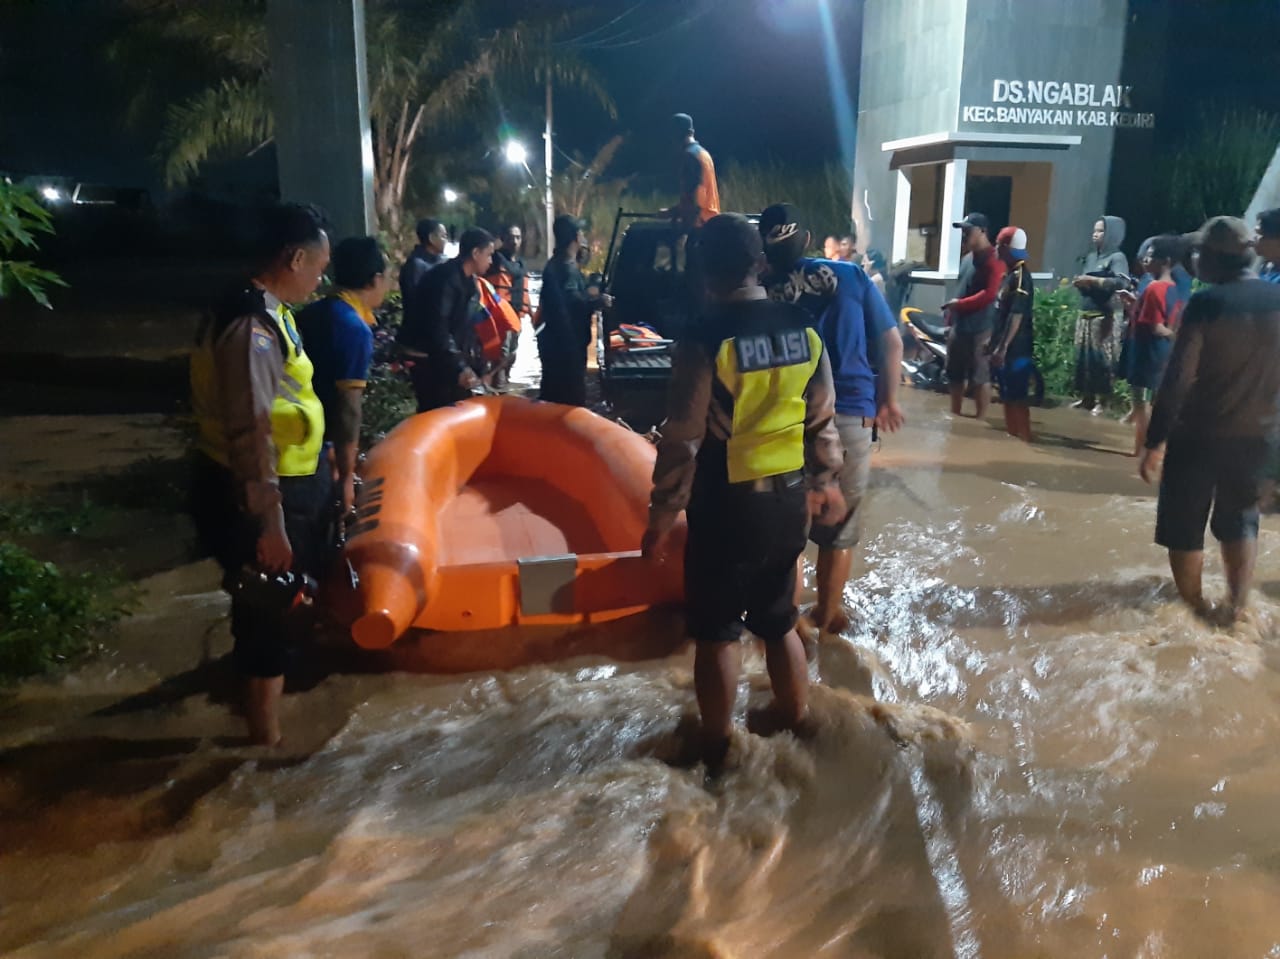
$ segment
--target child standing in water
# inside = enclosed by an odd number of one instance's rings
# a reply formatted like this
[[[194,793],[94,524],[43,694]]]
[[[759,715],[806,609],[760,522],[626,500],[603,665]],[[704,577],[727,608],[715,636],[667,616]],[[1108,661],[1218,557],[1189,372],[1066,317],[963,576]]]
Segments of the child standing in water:
[[[1135,432],[1134,455],[1138,457],[1145,445],[1152,397],[1159,386],[1170,356],[1174,334],[1184,301],[1173,274],[1174,267],[1179,257],[1181,242],[1179,236],[1163,235],[1153,239],[1149,246],[1143,266],[1151,279],[1142,291],[1133,325],[1126,377],[1133,392],[1133,421]],[[1121,293],[1123,297],[1132,298],[1135,294]]]

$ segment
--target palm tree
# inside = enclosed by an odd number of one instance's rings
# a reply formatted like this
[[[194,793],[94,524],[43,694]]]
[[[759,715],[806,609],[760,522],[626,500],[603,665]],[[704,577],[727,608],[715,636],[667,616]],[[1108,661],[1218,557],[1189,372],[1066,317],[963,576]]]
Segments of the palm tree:
[[[398,236],[406,187],[415,159],[415,149],[424,134],[479,108],[486,86],[551,78],[554,83],[586,92],[611,116],[616,116],[615,105],[590,66],[570,53],[552,49],[550,42],[576,18],[545,14],[504,26],[494,22],[503,9],[483,0],[369,0],[367,32],[371,121],[375,159],[375,206],[383,229]],[[168,108],[159,150],[168,186],[187,184],[209,159],[221,155],[256,151],[272,140],[274,124],[270,94],[270,62],[266,35],[265,0],[210,0],[197,4],[176,0],[125,0],[136,19],[127,41],[114,50],[134,62],[158,44],[191,49],[208,62],[216,79]],[[156,93],[144,84],[134,102],[139,108]]]

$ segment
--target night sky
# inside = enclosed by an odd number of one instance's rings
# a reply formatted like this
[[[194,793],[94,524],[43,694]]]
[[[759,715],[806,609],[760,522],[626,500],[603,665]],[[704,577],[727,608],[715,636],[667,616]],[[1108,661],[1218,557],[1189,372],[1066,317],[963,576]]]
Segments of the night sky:
[[[817,0],[611,0],[600,5],[603,21],[640,6],[603,36],[615,38],[612,50],[584,49],[617,101],[620,116],[616,124],[580,98],[562,97],[557,125],[557,143],[567,151],[589,155],[615,132],[630,135],[611,172],[664,177],[670,165],[665,120],[674,111],[693,114],[699,135],[721,164],[774,157],[793,164],[814,165],[840,157],[832,99],[828,86]],[[0,170],[55,173],[125,185],[156,185],[155,125],[131,129],[122,118],[129,80],[106,62],[103,51],[116,5],[110,0],[0,0]],[[1194,115],[1189,105],[1204,100],[1241,102],[1280,111],[1280,83],[1276,82],[1275,38],[1280,37],[1280,0],[1134,0],[1132,30],[1145,30],[1145,12],[1159,7],[1170,13],[1170,31],[1149,52],[1166,60],[1161,126],[1174,127]],[[856,108],[858,31],[857,0],[827,0],[835,15],[835,36],[849,81],[849,107]],[[512,103],[508,116],[526,131],[531,150],[538,152],[537,98],[522,106]],[[250,175],[269,175],[270,165],[240,167]]]
[[[567,94],[560,103],[556,142],[568,152],[590,155],[614,133],[628,134],[628,143],[611,172],[665,175],[670,164],[665,121],[673,111],[693,114],[700,138],[713,148],[719,161],[760,159],[767,154],[786,160],[818,163],[837,154],[836,136],[827,89],[814,0],[642,1],[638,10],[601,36],[632,45],[581,51],[601,73],[620,110],[616,123],[583,98]],[[106,61],[102,46],[113,26],[112,0],[0,0],[0,170],[61,174],[126,185],[156,185],[157,173],[151,158],[158,131],[154,125],[131,128],[121,119],[129,92],[128,79]],[[857,22],[847,12],[836,19],[852,82],[856,87]],[[540,156],[538,98],[522,109],[513,104],[511,115],[527,133],[530,148]],[[608,20],[637,6],[636,0],[602,3]]]

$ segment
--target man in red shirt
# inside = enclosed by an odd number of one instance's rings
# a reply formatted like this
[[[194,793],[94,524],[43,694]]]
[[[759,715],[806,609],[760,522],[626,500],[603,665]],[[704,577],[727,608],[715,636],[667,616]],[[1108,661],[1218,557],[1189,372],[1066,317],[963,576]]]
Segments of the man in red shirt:
[[[970,213],[952,225],[962,231],[962,252],[970,255],[971,266],[961,272],[961,295],[943,304],[949,327],[947,373],[950,380],[951,412],[960,415],[964,396],[969,386],[974,388],[977,419],[983,419],[991,399],[989,346],[995,323],[996,302],[1006,270],[989,238],[989,220],[982,213]]]

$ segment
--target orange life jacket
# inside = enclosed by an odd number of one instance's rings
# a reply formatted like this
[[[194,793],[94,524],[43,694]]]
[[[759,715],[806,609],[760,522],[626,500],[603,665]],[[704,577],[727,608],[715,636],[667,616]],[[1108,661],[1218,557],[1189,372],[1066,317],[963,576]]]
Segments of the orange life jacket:
[[[485,360],[497,363],[502,357],[502,349],[510,333],[520,334],[522,326],[519,316],[511,305],[498,294],[493,284],[483,277],[476,277],[481,310],[475,317],[475,329]]]
[[[527,290],[527,277],[523,276],[515,280],[510,273],[503,269],[498,268],[491,271],[487,276],[500,297],[509,304],[513,304],[517,302],[528,303]]]

